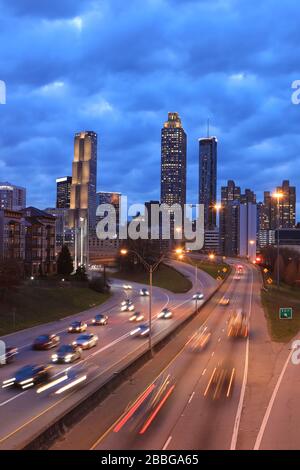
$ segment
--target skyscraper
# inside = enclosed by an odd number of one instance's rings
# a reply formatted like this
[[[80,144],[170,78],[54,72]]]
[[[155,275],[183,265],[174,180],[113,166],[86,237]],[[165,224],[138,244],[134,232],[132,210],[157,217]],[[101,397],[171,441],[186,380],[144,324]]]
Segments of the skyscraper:
[[[216,203],[217,183],[217,137],[208,137],[199,139],[199,204],[204,204],[204,228],[207,230],[213,230],[216,226],[216,212],[215,207]]]
[[[281,187],[277,187],[277,192],[281,192],[283,196],[279,202],[279,220],[280,228],[295,228],[296,224],[296,188],[290,185],[288,180],[284,180]]]
[[[97,134],[91,131],[80,132],[75,134],[74,147],[74,158],[72,166],[72,179],[69,218],[69,226],[75,230],[75,248],[74,252],[75,266],[82,264],[86,265],[88,262],[88,242],[89,236],[95,232],[96,220],[96,192],[97,170]]]
[[[170,205],[177,203],[183,207],[186,202],[186,155],[187,141],[186,134],[182,126],[181,120],[178,113],[172,112],[168,112],[168,119],[165,123],[161,131],[161,202]]]
[[[65,209],[70,208],[70,197],[71,191],[72,177],[70,176],[64,176],[66,177],[57,178],[56,181],[57,192],[56,203],[56,208],[61,209]]]
[[[18,211],[23,210],[26,206],[26,190],[24,187],[20,187],[7,182],[1,183],[0,181],[0,209],[6,209]]]

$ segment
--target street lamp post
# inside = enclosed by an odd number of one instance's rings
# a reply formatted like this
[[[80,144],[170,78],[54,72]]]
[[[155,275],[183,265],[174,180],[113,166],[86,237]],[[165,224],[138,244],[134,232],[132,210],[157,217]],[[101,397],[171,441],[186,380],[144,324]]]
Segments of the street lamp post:
[[[152,264],[149,263],[145,261],[143,257],[136,251],[131,249],[130,250],[126,249],[121,249],[121,255],[126,255],[130,252],[131,252],[137,256],[149,273],[149,283],[150,287],[149,298],[149,350],[151,354],[152,357],[153,355],[152,338],[152,303],[153,283],[153,274],[154,272],[158,267],[164,258],[166,256],[162,255],[161,256],[156,263]]]
[[[280,262],[279,258],[280,252],[279,236],[280,222],[280,200],[283,196],[283,194],[279,192],[277,192],[273,194],[272,197],[276,198],[277,202],[277,249],[277,271],[276,275],[277,281],[277,287],[279,287],[280,281]]]

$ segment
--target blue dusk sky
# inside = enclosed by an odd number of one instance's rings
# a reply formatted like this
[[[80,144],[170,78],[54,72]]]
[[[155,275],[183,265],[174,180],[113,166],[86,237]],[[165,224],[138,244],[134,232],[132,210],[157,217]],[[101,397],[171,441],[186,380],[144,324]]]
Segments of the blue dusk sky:
[[[260,200],[264,190],[272,190],[286,178],[300,190],[300,107],[291,103],[292,82],[300,78],[300,11],[299,0],[127,0],[51,0],[0,0],[0,77],[7,85],[7,104],[0,106],[0,179],[28,187],[28,204],[42,208],[55,205],[55,177],[71,174],[74,133],[80,130],[95,130],[98,134],[98,190],[120,191],[128,196],[131,203],[160,198],[160,130],[169,110],[179,112],[188,137],[188,202],[198,202],[198,138],[206,135],[206,118],[211,120],[211,134],[218,136],[218,188],[230,178],[243,187],[255,190]]]

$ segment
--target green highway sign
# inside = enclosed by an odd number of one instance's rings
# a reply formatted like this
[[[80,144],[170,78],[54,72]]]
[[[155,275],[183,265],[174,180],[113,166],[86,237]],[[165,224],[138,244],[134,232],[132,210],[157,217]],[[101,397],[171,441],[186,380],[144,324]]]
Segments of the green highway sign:
[[[293,313],[293,309],[289,307],[290,308],[280,308],[279,311],[279,315],[280,319],[292,319]]]

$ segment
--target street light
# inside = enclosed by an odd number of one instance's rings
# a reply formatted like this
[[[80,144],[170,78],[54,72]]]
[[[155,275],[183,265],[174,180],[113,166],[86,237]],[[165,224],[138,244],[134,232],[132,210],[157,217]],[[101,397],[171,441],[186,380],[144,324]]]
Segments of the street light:
[[[215,260],[215,254],[214,253],[210,253],[208,256],[211,261]]]
[[[280,250],[279,239],[280,219],[280,199],[284,198],[282,193],[277,191],[278,192],[276,192],[272,194],[272,198],[277,199],[277,287],[279,287],[280,279],[280,271],[279,258]]]
[[[144,259],[137,251],[130,249],[131,250],[125,249],[121,249],[120,252],[121,255],[125,256],[130,252],[136,255],[138,258],[142,263],[149,273],[149,283],[150,287],[149,304],[149,350],[151,354],[151,356],[153,355],[152,342],[152,300],[153,280],[153,273],[158,267],[160,263],[161,263],[165,256],[161,254],[161,256],[156,263],[152,264],[150,264],[144,260]]]

